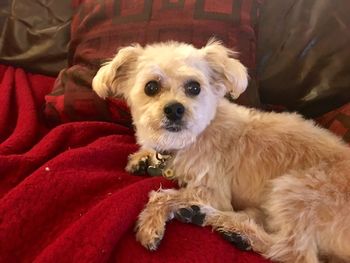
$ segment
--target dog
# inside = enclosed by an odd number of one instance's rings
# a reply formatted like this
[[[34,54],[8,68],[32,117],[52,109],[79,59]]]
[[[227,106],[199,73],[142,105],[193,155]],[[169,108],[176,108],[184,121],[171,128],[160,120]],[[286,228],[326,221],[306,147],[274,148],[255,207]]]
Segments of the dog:
[[[149,250],[156,250],[164,234],[166,222],[175,217],[181,221],[212,227],[226,239],[242,250],[253,250],[274,261],[295,263],[338,262],[350,262],[350,149],[342,140],[328,131],[294,113],[265,112],[231,103],[223,97],[229,92],[235,99],[246,90],[249,78],[246,69],[237,58],[237,54],[216,40],[212,40],[199,49],[189,44],[172,41],[141,46],[137,44],[121,48],[113,59],[102,65],[92,81],[93,90],[101,97],[122,96],[130,107],[140,150],[130,156],[126,170],[133,173],[144,170],[145,166],[158,169],[179,183],[180,189],[160,189],[150,193],[148,203],[138,218],[136,229],[136,239]]]

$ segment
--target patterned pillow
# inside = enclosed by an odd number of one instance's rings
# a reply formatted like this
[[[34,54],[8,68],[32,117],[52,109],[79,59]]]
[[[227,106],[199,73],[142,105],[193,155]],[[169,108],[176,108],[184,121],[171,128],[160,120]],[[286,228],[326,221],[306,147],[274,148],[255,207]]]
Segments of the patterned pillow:
[[[256,21],[257,21],[262,0],[166,0],[74,0],[73,5],[76,9],[71,28],[71,42],[69,50],[69,67],[61,71],[51,94],[47,95],[45,111],[48,120],[53,124],[70,121],[87,120],[95,120],[112,121],[127,125],[131,121],[125,105],[120,99],[114,99],[103,101],[97,97],[91,88],[91,81],[99,66],[104,60],[113,56],[118,48],[136,42],[143,44],[168,40],[173,40],[189,42],[199,47],[205,44],[210,37],[214,36],[224,42],[228,47],[233,48],[240,53],[240,59],[248,68],[252,78],[248,89],[237,102],[248,105],[259,106],[259,101],[255,79]]]
[[[336,134],[342,137],[346,142],[350,144],[350,103],[347,104],[322,116],[318,118],[317,117],[317,122],[321,125],[328,129],[332,131]]]

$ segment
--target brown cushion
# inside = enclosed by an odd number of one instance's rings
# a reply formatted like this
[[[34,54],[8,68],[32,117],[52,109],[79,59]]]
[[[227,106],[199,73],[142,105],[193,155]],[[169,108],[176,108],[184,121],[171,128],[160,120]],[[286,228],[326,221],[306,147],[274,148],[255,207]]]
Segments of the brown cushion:
[[[198,47],[204,45],[210,37],[214,36],[221,40],[228,46],[240,52],[240,59],[248,67],[252,77],[248,91],[239,99],[240,103],[253,106],[260,105],[255,80],[255,62],[256,36],[255,25],[258,17],[260,4],[260,0],[227,0],[223,1],[207,0],[188,1],[182,0],[175,1],[167,0],[160,1],[138,0],[106,0],[102,1],[96,0],[87,1],[75,0],[75,5],[77,9],[72,22],[71,43],[69,51],[69,67],[61,72],[52,93],[47,96],[46,115],[54,122],[89,119],[113,121],[119,122],[120,114],[114,115],[110,112],[108,102],[112,104],[113,100],[106,102],[99,100],[91,89],[91,80],[102,62],[106,59],[114,56],[118,48],[136,42],[143,44],[168,40],[175,40],[189,42]]]
[[[309,117],[315,117],[341,106],[350,101],[350,51],[349,47],[350,39],[349,29],[350,25],[350,17],[348,13],[350,6],[350,1],[346,0],[318,1],[302,0],[266,1],[262,9],[259,26],[258,63],[259,92],[262,104],[276,104],[285,106],[288,110],[297,111]]]
[[[71,0],[48,1],[28,0],[0,0],[0,63],[13,65],[24,68],[28,71],[55,76],[57,76],[60,70],[67,66],[67,59],[68,45],[70,38],[70,24],[72,15]]]

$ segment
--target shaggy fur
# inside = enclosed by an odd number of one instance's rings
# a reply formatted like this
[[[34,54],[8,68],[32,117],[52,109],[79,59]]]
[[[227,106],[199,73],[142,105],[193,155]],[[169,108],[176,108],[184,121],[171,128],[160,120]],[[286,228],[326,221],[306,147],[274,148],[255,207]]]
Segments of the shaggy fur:
[[[167,165],[175,171],[175,176],[182,188],[153,191],[146,207],[139,217],[137,225],[137,239],[147,248],[155,250],[164,234],[166,221],[172,219],[177,211],[181,208],[197,205],[205,216],[203,224],[226,233],[235,232],[249,243],[252,249],[273,260],[294,263],[315,263],[325,259],[334,262],[350,262],[350,150],[338,137],[295,114],[268,113],[250,109],[227,102],[223,97],[228,90],[236,98],[245,90],[248,81],[246,69],[234,56],[235,54],[216,41],[211,41],[204,47],[198,50],[191,45],[174,42],[160,43],[143,47],[136,45],[121,49],[115,57],[101,68],[93,80],[93,88],[100,97],[123,96],[130,106],[139,144],[143,147],[139,152],[131,156],[126,170],[135,172],[141,160],[155,161],[154,153],[166,151],[173,153]],[[186,108],[181,130],[176,132],[165,129],[164,106],[173,101],[182,103]],[[183,88],[191,79],[200,83],[201,91],[198,96],[189,96]],[[147,96],[144,90],[146,83],[153,80],[160,84],[161,90],[154,96]]]

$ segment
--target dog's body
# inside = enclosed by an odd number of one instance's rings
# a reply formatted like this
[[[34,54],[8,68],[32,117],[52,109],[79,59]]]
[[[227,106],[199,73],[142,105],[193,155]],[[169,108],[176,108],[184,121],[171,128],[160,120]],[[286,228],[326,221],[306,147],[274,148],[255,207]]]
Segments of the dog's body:
[[[339,138],[294,114],[265,113],[233,104],[222,98],[227,89],[237,96],[246,88],[247,76],[244,68],[237,60],[230,58],[231,52],[216,42],[211,42],[203,49],[196,49],[189,45],[173,42],[142,48],[138,46],[122,50],[111,63],[104,66],[95,77],[93,85],[96,92],[103,98],[109,93],[123,95],[130,105],[139,143],[144,147],[131,157],[126,170],[134,172],[138,169],[140,160],[154,160],[155,151],[170,151],[172,156],[167,166],[175,171],[175,177],[183,187],[178,190],[169,189],[151,192],[149,202],[139,218],[137,229],[137,239],[151,250],[156,249],[164,233],[166,221],[176,216],[181,220],[211,226],[224,234],[227,239],[244,249],[250,248],[274,260],[285,262],[319,262],[319,256],[326,256],[332,261],[350,262],[350,150]],[[162,51],[171,52],[171,56],[164,56]],[[120,81],[119,86],[114,81]]]

